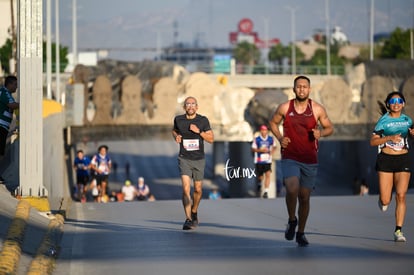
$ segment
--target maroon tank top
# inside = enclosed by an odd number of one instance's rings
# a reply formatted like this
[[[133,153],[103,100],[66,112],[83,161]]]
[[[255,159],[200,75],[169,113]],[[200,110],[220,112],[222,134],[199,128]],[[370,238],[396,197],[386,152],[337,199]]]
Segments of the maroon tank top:
[[[312,130],[318,126],[313,112],[311,99],[308,100],[308,105],[305,111],[301,114],[297,113],[294,107],[294,99],[290,100],[289,107],[284,119],[283,125],[284,137],[289,137],[291,141],[286,148],[282,148],[281,151],[282,159],[291,159],[300,162],[310,164],[314,164],[318,162],[317,155],[318,145],[318,141],[314,138]]]

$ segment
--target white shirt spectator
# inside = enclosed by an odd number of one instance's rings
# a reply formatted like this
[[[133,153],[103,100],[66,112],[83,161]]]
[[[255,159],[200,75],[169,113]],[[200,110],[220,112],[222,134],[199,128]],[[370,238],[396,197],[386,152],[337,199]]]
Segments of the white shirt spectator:
[[[133,186],[129,180],[127,180],[121,190],[124,196],[124,201],[134,201],[136,197],[137,193],[137,191],[135,187]]]

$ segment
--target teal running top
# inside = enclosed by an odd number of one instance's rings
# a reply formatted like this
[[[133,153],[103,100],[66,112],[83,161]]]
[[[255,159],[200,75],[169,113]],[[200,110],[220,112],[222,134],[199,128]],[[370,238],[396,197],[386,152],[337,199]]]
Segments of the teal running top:
[[[379,135],[381,137],[394,135],[401,134],[401,140],[397,143],[391,142],[393,141],[388,141],[384,144],[380,144],[378,147],[379,153],[383,147],[388,147],[397,151],[404,149],[408,149],[409,147],[408,142],[408,138],[409,128],[413,126],[412,119],[408,116],[402,113],[399,118],[394,118],[388,115],[390,113],[386,113],[379,119],[375,127],[373,134]]]

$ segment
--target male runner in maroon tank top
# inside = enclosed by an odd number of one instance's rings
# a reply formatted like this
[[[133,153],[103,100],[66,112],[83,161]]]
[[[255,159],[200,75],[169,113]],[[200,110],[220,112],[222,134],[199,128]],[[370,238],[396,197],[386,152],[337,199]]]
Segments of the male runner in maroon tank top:
[[[281,144],[282,168],[284,183],[286,190],[286,202],[289,219],[285,235],[286,240],[294,240],[296,227],[298,224],[298,229],[296,233],[296,241],[299,246],[307,246],[309,243],[304,234],[306,223],[310,209],[310,195],[315,186],[317,173],[318,163],[317,155],[319,138],[328,136],[333,133],[333,126],[324,107],[320,104],[310,99],[309,95],[311,91],[309,78],[305,76],[299,76],[295,78],[293,90],[295,94],[295,98],[283,103],[278,106],[269,123],[272,131]],[[283,132],[279,131],[279,126],[283,121]],[[298,214],[298,220],[296,217],[296,208],[299,201]]]

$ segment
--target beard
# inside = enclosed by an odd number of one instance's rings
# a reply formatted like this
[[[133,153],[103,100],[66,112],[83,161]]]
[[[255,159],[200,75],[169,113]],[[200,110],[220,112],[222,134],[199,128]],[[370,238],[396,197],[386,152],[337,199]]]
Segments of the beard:
[[[307,95],[306,97],[299,97],[298,95],[294,98],[299,102],[304,102],[308,99]]]

